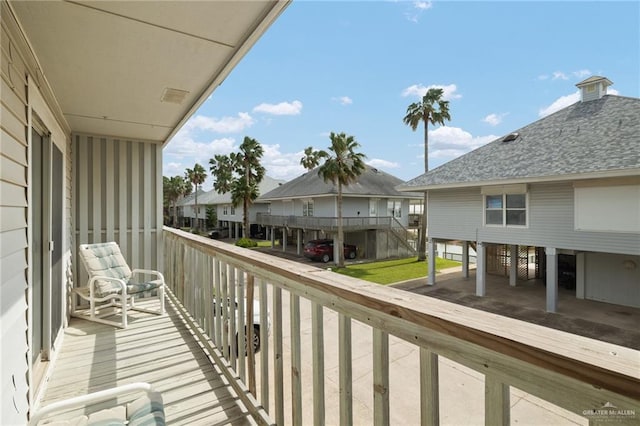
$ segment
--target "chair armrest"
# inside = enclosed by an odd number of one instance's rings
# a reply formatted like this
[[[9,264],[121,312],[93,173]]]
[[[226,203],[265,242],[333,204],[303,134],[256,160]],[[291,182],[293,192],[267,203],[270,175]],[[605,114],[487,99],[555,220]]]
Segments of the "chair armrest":
[[[33,426],[37,425],[39,421],[56,412],[84,406],[110,399],[114,397],[136,392],[144,392],[148,395],[153,391],[152,387],[149,383],[137,382],[84,395],[53,403],[36,411],[29,421],[28,425]]]
[[[97,297],[94,286],[97,281],[108,281],[116,283],[120,285],[122,293],[126,296],[127,288],[125,281],[121,279],[112,277],[105,276],[96,276],[92,276],[88,283],[91,293],[91,297]]]
[[[132,275],[139,274],[145,274],[154,275],[158,277],[162,282],[163,285],[165,282],[163,274],[158,271],[154,270],[140,269],[135,269],[133,270],[132,271]]]

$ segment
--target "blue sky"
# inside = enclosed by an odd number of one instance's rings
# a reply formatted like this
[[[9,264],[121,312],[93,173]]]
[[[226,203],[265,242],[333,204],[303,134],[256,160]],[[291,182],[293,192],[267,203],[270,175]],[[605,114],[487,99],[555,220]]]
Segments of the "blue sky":
[[[431,169],[579,100],[575,84],[592,75],[607,76],[613,83],[608,93],[639,98],[640,92],[640,2],[557,2],[511,2],[307,1],[294,1],[248,53],[219,88],[164,148],[164,176],[182,175],[197,162],[209,170],[209,158],[235,151],[246,135],[258,140],[266,151],[262,162],[271,178],[291,180],[305,171],[299,163],[304,148],[326,149],[330,145],[329,132],[344,132],[358,140],[369,164],[407,181],[424,173],[423,130],[412,131],[402,120],[409,104],[419,101],[429,86],[442,87],[450,105],[451,120],[443,127],[430,127],[429,163]],[[213,183],[210,177],[202,188],[211,190]]]

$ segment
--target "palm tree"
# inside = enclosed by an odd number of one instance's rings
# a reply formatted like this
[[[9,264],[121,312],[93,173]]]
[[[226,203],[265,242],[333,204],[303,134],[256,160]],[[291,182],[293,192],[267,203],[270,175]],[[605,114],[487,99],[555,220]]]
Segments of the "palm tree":
[[[170,178],[164,178],[165,186],[165,195],[173,210],[173,219],[172,224],[174,227],[177,226],[177,201],[183,196],[189,193],[191,189],[189,183],[181,176],[175,176]]]
[[[407,109],[407,113],[403,120],[405,124],[410,126],[415,132],[420,123],[424,123],[424,157],[425,173],[429,171],[428,154],[428,124],[437,124],[444,125],[444,120],[451,120],[449,112],[449,101],[442,99],[444,92],[442,88],[430,88],[423,97],[421,102],[417,103],[412,103]],[[425,190],[423,202],[423,215],[419,238],[418,260],[426,260],[426,238],[427,216],[427,193]],[[435,108],[436,104],[438,108]]]
[[[304,155],[300,161],[300,164],[304,167],[309,171],[313,169],[319,165],[321,159],[319,155],[319,151],[314,151],[312,147],[307,147],[304,151]]]
[[[186,179],[195,186],[195,216],[196,222],[195,226],[196,232],[199,231],[198,208],[198,193],[199,185],[203,184],[206,179],[207,175],[206,171],[200,164],[196,163],[193,169],[187,169],[185,175]]]
[[[328,149],[332,152],[332,154],[322,151],[313,151],[310,147],[305,150],[306,157],[301,161],[302,165],[306,158],[315,158],[317,161],[324,160],[323,164],[318,168],[318,174],[326,182],[331,181],[333,184],[338,186],[338,235],[337,239],[338,253],[338,267],[344,267],[344,245],[343,247],[344,235],[342,221],[342,187],[355,182],[365,169],[364,159],[366,158],[365,154],[356,152],[360,146],[352,136],[348,136],[344,133],[336,134],[331,132],[330,137],[331,145]],[[306,164],[312,164],[307,161]]]
[[[265,169],[260,163],[264,151],[259,141],[246,136],[239,148],[240,152],[232,153],[228,156],[218,155],[209,160],[211,173],[215,178],[214,188],[219,194],[231,192],[232,204],[236,207],[242,203],[243,207],[243,237],[249,237],[249,207],[259,195],[259,185],[265,174]]]

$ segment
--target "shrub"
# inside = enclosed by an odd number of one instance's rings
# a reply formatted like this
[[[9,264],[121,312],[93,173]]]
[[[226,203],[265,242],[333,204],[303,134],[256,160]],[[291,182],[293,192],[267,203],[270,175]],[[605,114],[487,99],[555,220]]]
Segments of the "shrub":
[[[240,238],[235,244],[235,245],[240,247],[247,248],[257,247],[258,243],[248,238]]]

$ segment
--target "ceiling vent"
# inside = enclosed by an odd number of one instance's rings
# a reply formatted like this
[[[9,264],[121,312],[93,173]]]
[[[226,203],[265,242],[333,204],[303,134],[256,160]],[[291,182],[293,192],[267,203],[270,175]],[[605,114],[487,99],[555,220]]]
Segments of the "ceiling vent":
[[[502,142],[510,142],[515,140],[519,137],[519,133],[515,132],[509,134],[502,139]]]
[[[190,92],[188,91],[171,88],[165,88],[160,101],[164,102],[173,103],[178,105],[182,104],[186,97]]]

